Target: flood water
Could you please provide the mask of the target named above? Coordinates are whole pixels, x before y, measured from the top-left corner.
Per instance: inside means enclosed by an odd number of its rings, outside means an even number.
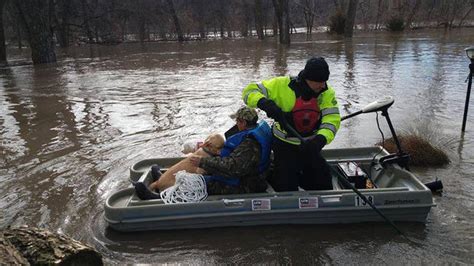
[[[142,262],[198,264],[240,263],[317,264],[321,263],[336,264],[474,263],[474,181],[474,106],[472,101],[465,134],[460,134],[467,87],[468,61],[463,48],[474,45],[474,28],[446,31],[440,30],[422,30],[402,34],[376,33],[359,33],[349,41],[325,34],[315,35],[310,42],[302,36],[294,36],[291,48],[279,47],[272,38],[262,42],[255,40],[234,40],[178,43],[123,44],[116,46],[84,46],[58,51],[58,64],[35,67],[17,63],[29,59],[28,51],[11,50],[9,59],[15,66],[0,68],[0,228],[25,224],[67,234],[93,246],[101,252],[108,263]],[[417,130],[431,137],[436,144],[447,150],[452,162],[446,167],[413,169],[424,183],[440,178],[445,185],[444,194],[434,196],[437,206],[431,209],[425,224],[399,223],[410,240],[401,237],[387,224],[261,226],[244,228],[226,228],[125,234],[109,229],[103,219],[103,203],[112,192],[128,186],[128,167],[144,158],[178,156],[185,140],[202,138],[214,131],[222,133],[234,123],[227,116],[242,105],[241,91],[247,83],[278,75],[297,74],[309,56],[318,54],[326,57],[331,69],[330,83],[336,90],[342,114],[348,114],[385,95],[392,95],[396,101],[389,111],[392,121],[398,132]],[[327,148],[370,146],[381,140],[374,114],[366,114],[344,121],[336,138]],[[380,123],[386,137],[390,134],[382,118]]]

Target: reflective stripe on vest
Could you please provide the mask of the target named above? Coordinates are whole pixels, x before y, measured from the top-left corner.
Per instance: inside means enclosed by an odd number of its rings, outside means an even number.
[[[333,124],[327,123],[322,123],[319,128],[320,129],[326,129],[331,130],[335,135],[337,131],[337,130],[335,126]]]
[[[268,93],[267,89],[262,83],[258,83],[257,85],[260,90],[262,91],[260,91],[267,99],[268,97]]]
[[[250,94],[256,92],[261,92],[257,89],[251,89],[253,90],[249,90],[243,98],[244,103],[247,104],[248,98]]]
[[[255,85],[257,85],[258,89],[254,89],[247,91],[247,92],[243,98],[244,103],[247,104],[249,95],[255,92],[258,92],[263,94],[265,98],[268,98],[268,93],[267,88],[261,83],[259,83]]]
[[[334,114],[338,114],[340,113],[338,108],[329,108],[321,110],[321,115],[324,116]]]
[[[286,131],[283,130],[278,122],[275,122],[273,125],[272,131],[274,136],[279,139],[285,142],[292,144],[297,145],[301,144],[301,141],[296,137],[288,137]],[[307,137],[303,137],[304,141],[308,141],[316,137],[317,136],[313,134],[313,135]],[[314,133],[317,131],[315,130],[313,133]]]

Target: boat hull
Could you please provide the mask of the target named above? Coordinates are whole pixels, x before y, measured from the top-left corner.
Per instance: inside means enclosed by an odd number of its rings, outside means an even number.
[[[333,177],[334,190],[314,191],[277,192],[270,190],[264,193],[229,195],[216,195],[210,196],[205,201],[196,203],[164,204],[162,200],[151,200],[143,201],[137,198],[132,187],[123,189],[113,194],[105,201],[105,219],[111,228],[122,231],[168,230],[236,226],[245,226],[283,224],[332,224],[374,222],[384,221],[378,214],[360,199],[354,191],[340,186],[337,177]],[[376,157],[388,154],[384,149],[375,148],[328,150],[325,157],[333,164],[348,161],[359,161],[361,165],[365,164],[370,167],[371,175],[378,188],[374,189],[359,189],[386,217],[393,221],[414,222],[424,222],[433,204],[432,193],[413,174],[397,165],[382,166],[378,164],[368,163]],[[163,166],[166,161],[170,166],[177,160],[168,159],[149,159],[136,163],[130,170],[130,178],[144,182],[150,182],[151,176],[149,171],[150,165],[158,162]]]

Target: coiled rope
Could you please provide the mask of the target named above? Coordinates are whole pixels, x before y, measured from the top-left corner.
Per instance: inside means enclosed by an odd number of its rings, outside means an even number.
[[[199,202],[205,200],[208,196],[207,192],[205,179],[202,175],[198,174],[189,173],[183,170],[176,173],[176,180],[175,185],[166,189],[160,193],[160,195],[165,204],[182,203],[186,203]]]

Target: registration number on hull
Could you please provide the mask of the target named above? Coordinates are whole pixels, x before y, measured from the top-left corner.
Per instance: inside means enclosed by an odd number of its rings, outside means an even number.
[[[358,207],[362,207],[369,206],[361,197],[357,196],[355,196],[355,206]],[[371,203],[372,204],[374,204],[374,196],[370,195],[366,195],[365,198],[366,196],[367,201]]]

